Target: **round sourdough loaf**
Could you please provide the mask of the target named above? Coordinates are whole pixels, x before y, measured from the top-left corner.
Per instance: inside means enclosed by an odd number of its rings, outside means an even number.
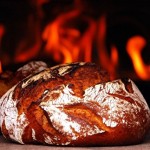
[[[103,70],[92,63],[85,63],[81,62],[77,63],[65,64],[46,69],[38,73],[29,76],[20,82],[3,95],[0,101],[0,124],[2,132],[5,138],[24,144],[27,143],[33,143],[55,145],[82,146],[98,146],[103,145],[107,146],[114,145],[123,145],[136,144],[142,142],[150,126],[150,110],[144,98],[134,83],[129,79],[120,79],[112,81],[109,80],[109,75]]]

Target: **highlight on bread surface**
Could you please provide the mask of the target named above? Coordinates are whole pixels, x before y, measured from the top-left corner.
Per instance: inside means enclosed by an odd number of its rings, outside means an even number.
[[[128,79],[119,79],[111,81],[107,72],[92,63],[80,62],[65,64],[47,68],[42,71],[38,72],[27,77],[14,86],[1,97],[0,104],[0,124],[3,136],[8,139],[24,144],[29,143],[35,143],[53,145],[84,146],[99,146],[103,145],[107,146],[114,145],[122,145],[137,144],[142,142],[150,126],[150,110],[144,98],[139,90],[132,80]]]

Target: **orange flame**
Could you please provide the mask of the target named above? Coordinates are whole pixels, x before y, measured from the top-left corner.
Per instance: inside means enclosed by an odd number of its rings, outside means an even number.
[[[141,54],[143,48],[145,47],[146,43],[146,39],[141,36],[133,36],[135,37],[131,37],[128,41],[126,46],[127,52],[129,55],[133,63],[133,64],[135,71],[140,78],[144,80],[149,80],[150,78],[150,66],[145,64],[143,61]]]
[[[106,19],[105,15],[101,17],[98,24],[98,35],[97,40],[98,52],[100,64],[107,70],[110,74],[111,79],[115,79],[117,76],[116,71],[118,64],[118,52],[116,47],[114,46],[111,47],[111,52],[110,57],[107,51],[105,43],[106,39]]]
[[[88,23],[88,27],[86,31],[82,34],[81,33],[79,30],[79,29],[71,27],[64,27],[67,22],[71,19],[79,17],[80,13],[81,12],[77,10],[73,10],[73,11],[65,13],[64,13],[59,16],[51,23],[47,25],[43,33],[42,37],[44,41],[46,41],[45,51],[49,54],[52,54],[56,62],[57,61],[63,63],[67,63],[75,61],[91,61],[91,56],[92,44],[95,32],[96,24],[94,21],[94,20],[84,17],[82,18]]]
[[[2,73],[2,64],[0,60],[0,73]]]
[[[118,51],[116,47],[114,46],[112,46],[111,49],[111,57],[110,55],[112,63],[114,67],[118,67],[117,66],[119,62],[118,63],[119,60]]]

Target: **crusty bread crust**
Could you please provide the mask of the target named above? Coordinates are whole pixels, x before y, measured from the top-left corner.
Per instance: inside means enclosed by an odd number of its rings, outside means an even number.
[[[82,146],[113,145],[123,145],[136,144],[142,142],[146,133],[148,130],[150,122],[150,111],[146,102],[142,95],[134,83],[130,79],[122,80],[121,79],[110,81],[108,73],[95,65],[91,63],[85,63],[82,62],[78,63],[74,63],[61,65],[46,69],[40,72],[26,78],[12,88],[1,98],[0,111],[0,124],[3,135],[7,138],[23,144],[26,143],[38,143],[54,145]]]
[[[46,63],[42,61],[32,61],[28,63],[21,67],[15,72],[9,71],[5,71],[0,74],[0,97],[12,87],[26,77],[33,74],[41,71],[47,68],[48,67]]]

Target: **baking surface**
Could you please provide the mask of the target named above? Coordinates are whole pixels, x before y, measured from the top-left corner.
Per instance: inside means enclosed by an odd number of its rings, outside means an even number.
[[[0,135],[0,150],[76,150],[74,149],[79,150],[100,150],[98,149],[105,150],[150,150],[150,131],[149,134],[147,134],[146,138],[143,143],[139,144],[140,145],[124,146],[107,147],[67,147],[55,146],[51,146],[35,145],[22,145],[10,142],[6,140]]]

